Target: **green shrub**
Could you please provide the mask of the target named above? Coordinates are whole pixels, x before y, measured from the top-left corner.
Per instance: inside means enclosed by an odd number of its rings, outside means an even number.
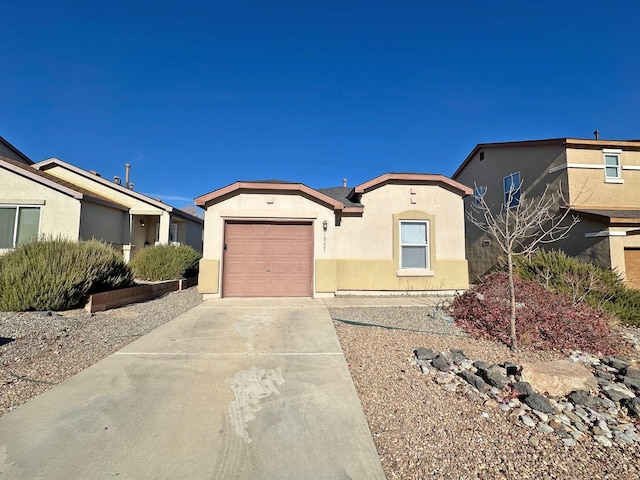
[[[201,255],[192,248],[185,245],[159,245],[145,248],[134,257],[130,264],[136,278],[151,281],[173,280],[195,275],[197,274],[199,262]]]
[[[97,241],[77,242],[60,238],[52,238],[24,243],[14,250],[0,257],[0,311],[57,310],[64,310],[79,307],[91,293],[127,287],[133,284],[133,274],[124,261],[122,255],[106,244]]]
[[[553,250],[549,251],[539,250],[529,257],[517,257],[515,264],[517,275],[524,280],[532,280],[553,291],[568,294],[571,298],[574,304],[585,302],[615,316],[624,323],[634,325],[640,325],[640,291],[628,289],[618,273],[611,269],[604,269],[572,257],[567,256],[564,252]]]

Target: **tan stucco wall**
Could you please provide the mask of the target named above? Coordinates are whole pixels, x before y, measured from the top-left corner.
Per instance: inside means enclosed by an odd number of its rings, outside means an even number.
[[[50,174],[110,199],[115,202],[129,207],[130,213],[136,216],[134,220],[132,244],[135,250],[143,249],[145,241],[154,242],[155,238],[155,225],[163,215],[167,217],[166,224],[166,231],[161,231],[161,238],[168,238],[168,225],[173,221],[179,223],[178,231],[179,241],[185,243],[200,252],[202,251],[202,224],[182,217],[177,217],[173,220],[169,220],[170,214],[163,209],[154,206],[146,202],[114,189],[78,174],[61,166],[55,166],[46,170]],[[148,222],[144,229],[139,226],[139,218],[145,218]],[[124,227],[125,232],[129,231],[128,218]]]
[[[123,231],[123,226],[128,223],[128,214],[120,210],[107,206],[84,202],[82,206],[80,220],[80,239],[85,240],[96,239],[112,244],[121,245],[128,242],[128,232]]]
[[[589,149],[567,149],[567,160],[570,165],[591,165],[599,167],[595,169],[589,168],[569,168],[568,173],[571,186],[571,197],[572,203],[579,203],[589,206],[619,208],[633,207],[640,208],[640,170],[625,169],[625,167],[633,167],[640,168],[640,152],[622,150],[620,157],[620,162],[622,166],[622,179],[624,183],[609,183],[605,181],[604,156],[602,149],[593,150]],[[581,190],[583,192],[582,196],[583,200],[579,200],[575,198]]]
[[[80,202],[72,197],[7,170],[0,168],[0,204],[22,205],[29,204],[41,206],[40,225],[40,235],[62,236],[77,240],[79,236],[80,224]]]
[[[202,293],[219,294],[220,278],[219,262],[222,257],[225,219],[270,220],[303,220],[312,222],[314,231],[314,293],[319,294],[331,294],[343,290],[407,291],[451,289],[466,289],[468,285],[467,263],[464,257],[464,226],[461,196],[435,185],[386,185],[363,195],[364,216],[344,216],[338,227],[333,210],[298,194],[242,193],[208,206],[205,212],[204,259],[201,263],[199,289]],[[427,275],[406,276],[407,271],[399,274],[399,219],[428,219],[430,223],[431,272]],[[327,232],[323,231],[322,224],[327,221]]]

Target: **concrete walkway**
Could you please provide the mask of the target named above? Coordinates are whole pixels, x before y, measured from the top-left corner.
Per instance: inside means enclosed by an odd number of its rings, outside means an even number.
[[[224,299],[205,302],[3,417],[0,421],[0,479],[333,479],[384,479],[384,474],[326,307],[322,300],[302,299],[239,300]]]

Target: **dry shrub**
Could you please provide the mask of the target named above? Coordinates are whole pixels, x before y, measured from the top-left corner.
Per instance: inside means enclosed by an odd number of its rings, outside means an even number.
[[[535,282],[522,280],[516,277],[515,281],[517,310],[516,328],[521,347],[536,350],[556,350],[575,349],[598,354],[609,354],[618,352],[623,342],[610,328],[607,315],[584,303],[574,304],[571,297],[567,294],[550,292]],[[455,323],[475,338],[498,340],[508,345],[510,341],[509,319],[510,311],[507,273],[498,272],[485,277],[482,283],[472,288],[456,299],[453,304]]]

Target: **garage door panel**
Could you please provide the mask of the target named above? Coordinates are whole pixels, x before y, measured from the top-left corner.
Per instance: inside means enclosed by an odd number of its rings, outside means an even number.
[[[626,282],[628,287],[636,289],[640,289],[640,249],[624,249],[625,263],[625,270]]]
[[[225,243],[227,247],[224,253],[223,268],[223,296],[312,296],[313,248],[313,228],[311,224],[245,223],[226,223],[225,228]]]

